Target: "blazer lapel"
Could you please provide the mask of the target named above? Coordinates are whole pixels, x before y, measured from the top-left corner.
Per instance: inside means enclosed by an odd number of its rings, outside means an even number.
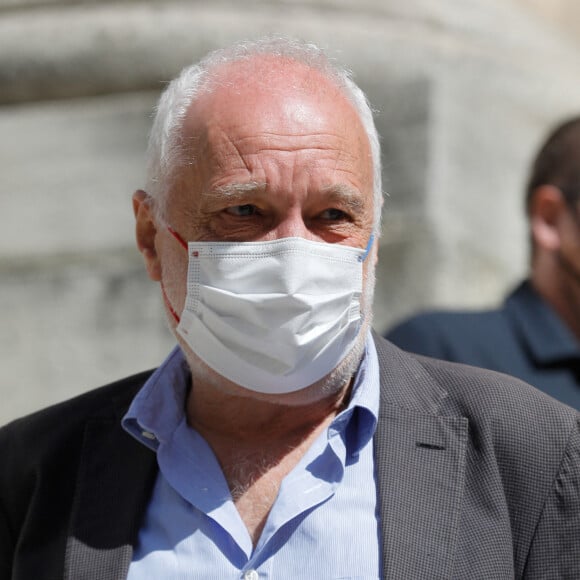
[[[87,424],[72,516],[72,526],[68,538],[65,567],[65,580],[113,580],[126,578],[131,560],[133,547],[157,471],[155,454],[136,441],[121,428],[119,416],[109,419],[94,419]]]
[[[381,407],[374,441],[382,536],[383,579],[451,579],[462,505],[468,421],[465,417],[440,415],[440,408],[447,395],[416,360],[382,340],[375,338],[381,369]]]

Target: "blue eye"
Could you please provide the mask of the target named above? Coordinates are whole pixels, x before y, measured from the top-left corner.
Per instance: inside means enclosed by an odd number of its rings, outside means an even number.
[[[234,206],[227,208],[226,212],[236,216],[242,217],[255,215],[257,211],[256,206],[249,204]]]
[[[338,220],[348,219],[348,215],[341,210],[335,208],[331,208],[324,211],[320,214],[323,219],[334,221],[340,221]]]

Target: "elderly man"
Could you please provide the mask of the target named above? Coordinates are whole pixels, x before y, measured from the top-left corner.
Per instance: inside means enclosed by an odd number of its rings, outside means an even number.
[[[179,344],[157,371],[134,376],[8,425],[0,434],[0,576],[13,579],[288,578],[486,579],[580,578],[580,440],[576,413],[524,384],[492,373],[408,355],[370,332],[374,273],[381,202],[379,146],[370,110],[360,89],[313,46],[285,40],[265,40],[220,51],[182,72],[161,98],[151,138],[148,186],[134,195],[138,245],[151,278],[158,282],[170,323]]]
[[[576,409],[580,409],[580,118],[572,118],[562,123],[551,132],[540,149],[532,165],[525,200],[531,240],[531,256],[529,277],[517,286],[499,308],[481,311],[435,311],[421,313],[399,323],[386,334],[387,338],[402,348],[420,354],[486,368],[516,376]]]

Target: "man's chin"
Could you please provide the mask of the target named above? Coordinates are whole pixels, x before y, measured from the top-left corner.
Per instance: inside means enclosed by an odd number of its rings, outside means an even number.
[[[288,393],[263,393],[239,385],[223,376],[209,366],[195,354],[187,344],[175,333],[179,343],[191,370],[193,387],[202,384],[228,396],[250,399],[274,405],[291,406],[303,406],[335,396],[347,389],[358,368],[364,352],[368,325],[364,324],[361,329],[353,347],[337,367],[321,379],[310,385],[299,390]]]

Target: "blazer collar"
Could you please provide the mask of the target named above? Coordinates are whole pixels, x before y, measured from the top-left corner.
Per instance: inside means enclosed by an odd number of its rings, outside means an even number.
[[[525,281],[516,288],[508,297],[505,303],[506,311],[521,338],[527,345],[534,360],[541,365],[547,365],[575,359],[580,361],[580,346],[572,333],[548,303],[538,294],[529,281]]]
[[[394,345],[373,332],[373,338],[376,346],[379,363],[382,404],[434,415],[438,415],[447,396],[447,392],[436,382],[432,379],[423,366],[419,363],[417,358],[409,355]]]
[[[375,337],[381,372],[381,403],[378,422],[374,440],[375,464],[382,533],[382,578],[389,579],[451,578],[462,508],[465,473],[465,454],[468,431],[468,419],[455,415],[442,415],[442,409],[447,393],[427,372],[418,359],[407,354],[379,337]]]

